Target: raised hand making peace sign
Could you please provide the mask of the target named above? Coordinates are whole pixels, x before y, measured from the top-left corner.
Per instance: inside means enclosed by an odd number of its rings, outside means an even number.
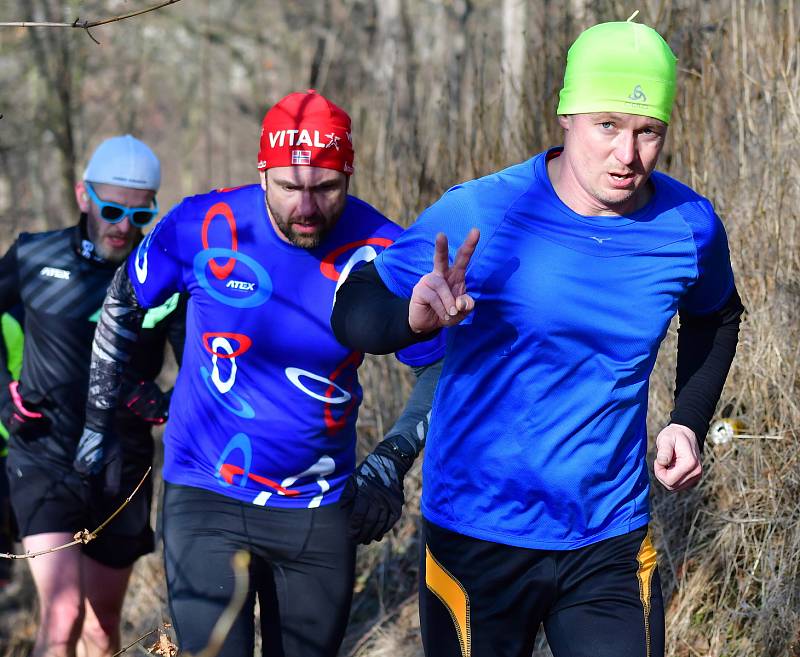
[[[422,277],[413,289],[409,307],[409,326],[415,333],[428,333],[443,327],[457,325],[474,309],[475,301],[466,291],[465,275],[467,267],[481,235],[477,228],[472,228],[457,251],[454,263],[450,267],[447,235],[440,233],[436,236],[433,271]]]

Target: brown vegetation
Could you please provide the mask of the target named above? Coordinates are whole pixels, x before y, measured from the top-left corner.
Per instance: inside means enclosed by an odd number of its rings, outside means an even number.
[[[636,8],[609,0],[556,2],[465,0],[325,0],[313,3],[191,2],[94,31],[103,46],[96,46],[78,30],[48,32],[19,29],[0,31],[0,220],[6,245],[18,231],[66,225],[75,221],[68,186],[91,148],[109,134],[130,130],[155,146],[165,164],[162,206],[209,187],[254,182],[258,127],[263,109],[289,91],[314,86],[352,111],[357,156],[353,191],[405,225],[450,185],[520,160],[560,140],[554,114],[567,45],[583,28],[600,20],[624,20]],[[711,198],[727,227],[739,289],[748,311],[736,360],[720,405],[721,413],[741,420],[746,432],[725,446],[706,446],[704,480],[694,491],[670,496],[655,486],[653,504],[660,570],[668,603],[668,656],[787,657],[800,654],[800,471],[798,358],[800,354],[800,6],[793,0],[643,0],[639,18],[663,33],[678,55],[681,74],[677,104],[661,168]],[[360,551],[357,592],[343,655],[421,656],[416,615],[417,538],[419,466],[408,480],[408,511],[391,537]],[[409,388],[409,378],[390,357],[365,364],[360,451],[367,450],[390,424]],[[157,555],[139,562],[126,607],[124,638],[130,641],[166,620],[163,575]],[[67,20],[129,9],[121,0],[89,1],[20,0],[5,3],[0,20]],[[652,382],[650,428],[655,433],[669,417],[674,373],[675,328],[668,335]],[[5,651],[16,655],[31,631],[30,614],[21,613]]]

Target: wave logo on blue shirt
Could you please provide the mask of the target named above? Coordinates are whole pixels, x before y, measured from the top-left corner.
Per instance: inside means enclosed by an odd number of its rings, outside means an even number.
[[[339,247],[325,256],[319,265],[322,275],[336,283],[332,305],[335,301],[338,291],[353,269],[359,265],[368,263],[375,259],[380,251],[394,243],[391,239],[380,237],[374,237],[349,243]],[[343,258],[352,250],[348,258]],[[341,265],[337,270],[337,263]],[[377,251],[375,247],[380,247]]]
[[[211,206],[205,216],[202,227],[201,239],[204,248],[194,256],[193,271],[198,284],[214,299],[223,304],[238,308],[249,308],[262,305],[271,297],[273,288],[272,281],[268,273],[260,263],[250,256],[238,250],[238,234],[236,221],[233,211],[227,203],[219,202]],[[229,246],[211,246],[211,225],[218,216],[225,220],[230,235]],[[214,230],[214,236],[219,237],[222,230]]]

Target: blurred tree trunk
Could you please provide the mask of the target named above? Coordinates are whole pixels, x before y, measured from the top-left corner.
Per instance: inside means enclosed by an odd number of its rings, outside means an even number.
[[[63,216],[56,219],[56,224],[71,223],[78,211],[72,190],[75,180],[77,161],[75,126],[77,97],[76,88],[80,86],[80,71],[82,59],[80,47],[76,45],[76,38],[87,38],[84,34],[68,29],[28,29],[26,33],[33,53],[33,65],[37,75],[43,81],[45,90],[35,121],[40,126],[35,135],[48,131],[52,134],[55,147],[59,156],[59,206],[64,209]],[[52,0],[17,0],[18,12],[28,20],[60,20],[70,9],[72,2],[62,9],[61,4]],[[41,171],[42,177],[46,176],[46,171]]]
[[[503,0],[502,13],[502,32],[503,38],[502,61],[504,118],[503,123],[503,144],[508,147],[517,141],[519,113],[522,94],[522,86],[526,56],[526,5],[525,0]]]

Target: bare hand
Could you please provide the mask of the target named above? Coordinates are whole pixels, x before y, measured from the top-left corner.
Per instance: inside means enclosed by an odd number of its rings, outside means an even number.
[[[667,490],[674,491],[687,489],[695,485],[699,480],[702,474],[702,468],[696,436],[692,430],[684,425],[670,424],[659,433],[656,440],[657,454],[654,464],[654,472],[656,477]]]
[[[436,238],[434,256],[433,271],[422,277],[413,289],[409,309],[409,325],[415,333],[428,333],[443,327],[457,325],[474,309],[474,299],[466,293],[465,272],[480,237],[478,228],[472,228],[457,251],[455,260],[451,268],[449,261],[448,241],[445,234],[439,233]]]

